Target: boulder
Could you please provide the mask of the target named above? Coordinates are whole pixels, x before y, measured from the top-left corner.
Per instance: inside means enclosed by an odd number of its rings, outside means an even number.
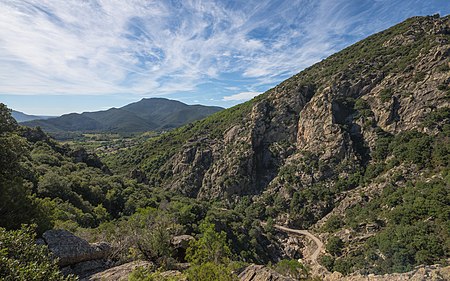
[[[171,243],[174,247],[175,248],[180,248],[187,249],[189,246],[190,241],[195,240],[195,239],[193,236],[189,235],[180,235],[172,238]]]
[[[182,281],[183,280],[187,280],[186,277],[184,277],[180,271],[176,270],[171,270],[167,271],[160,273],[160,278],[162,278],[164,280],[178,280]]]
[[[90,244],[85,240],[65,230],[49,230],[43,234],[43,238],[49,249],[55,257],[59,258],[58,264],[62,267],[72,265],[82,262],[103,259],[107,257],[110,252],[111,248],[109,244],[104,242],[95,244]]]
[[[195,238],[189,235],[179,235],[181,236],[176,236],[172,238],[171,243],[174,249],[174,257],[180,262],[185,262],[186,250],[189,246],[190,241],[194,240]]]
[[[73,265],[67,266],[61,269],[61,271],[65,275],[73,274],[79,277],[80,278],[85,278],[94,274],[105,270],[108,268],[106,262],[103,260],[90,260],[92,261],[87,261],[78,263]]]
[[[240,281],[294,281],[295,279],[283,276],[271,269],[261,265],[250,265],[242,272],[238,276]]]
[[[151,263],[146,261],[135,261],[114,267],[113,267],[85,278],[81,278],[81,281],[124,281],[128,280],[128,276],[138,267],[152,268],[155,266]]]

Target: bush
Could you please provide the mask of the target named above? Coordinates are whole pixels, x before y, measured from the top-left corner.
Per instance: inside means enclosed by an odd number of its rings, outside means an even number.
[[[329,218],[325,223],[323,227],[323,231],[330,232],[334,232],[343,226],[344,224],[341,218],[340,218],[335,215],[333,215],[329,217]]]
[[[339,238],[334,236],[330,238],[329,238],[326,246],[326,250],[332,255],[335,256],[339,256],[342,254],[342,250],[344,246],[344,242]]]
[[[224,231],[219,233],[215,231],[215,225],[208,223],[202,223],[200,226],[201,234],[202,234],[201,238],[197,240],[191,241],[190,245],[186,252],[186,259],[190,262],[195,265],[199,265],[210,262],[217,264],[225,264],[229,262],[231,258],[231,251],[226,241],[226,235]]]
[[[297,280],[300,280],[309,276],[308,271],[308,269],[302,264],[296,260],[282,260],[274,266],[274,270],[281,274],[282,275],[293,278]]]
[[[380,98],[383,103],[388,102],[390,99],[391,101],[392,95],[393,97],[393,92],[391,88],[386,88],[382,90],[379,95]]]
[[[320,258],[320,264],[321,264],[328,270],[332,272],[334,267],[335,259],[334,257],[327,255],[325,255]]]
[[[206,262],[206,263],[194,265],[189,268],[186,272],[187,274],[188,280],[197,281],[201,281],[205,280],[212,281],[237,281],[238,279],[236,275],[232,273],[231,268],[223,264],[218,264],[211,262]]]
[[[50,257],[48,249],[44,246],[35,245],[35,240],[36,236],[32,227],[28,226],[18,230],[10,231],[0,228],[0,280],[21,280],[26,281],[39,280],[47,280],[51,281],[62,280],[77,280],[72,276],[64,277],[58,268],[57,261]]]

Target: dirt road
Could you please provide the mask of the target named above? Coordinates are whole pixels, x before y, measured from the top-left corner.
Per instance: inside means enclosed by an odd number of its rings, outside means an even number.
[[[274,228],[287,233],[290,234],[294,234],[306,236],[312,240],[313,240],[317,247],[317,248],[314,252],[309,258],[312,262],[318,264],[317,259],[324,246],[321,240],[307,230],[301,230],[293,229],[286,227],[278,225],[274,225]]]

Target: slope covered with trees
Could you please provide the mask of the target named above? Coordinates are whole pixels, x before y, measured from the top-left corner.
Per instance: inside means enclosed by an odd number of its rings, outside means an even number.
[[[180,258],[171,246],[171,238],[182,234],[195,236],[184,257],[192,266],[176,278],[194,280],[236,280],[238,269],[248,263],[269,264],[267,272],[277,272],[307,280],[311,275],[308,267],[294,262],[311,251],[307,239],[290,237],[276,229],[275,224],[308,230],[324,242],[326,252],[319,256],[321,267],[344,274],[405,272],[419,265],[440,263],[445,265],[450,257],[450,167],[450,99],[450,17],[414,17],[355,44],[292,77],[274,88],[250,101],[155,137],[140,145],[111,154],[102,160],[85,150],[57,143],[40,130],[19,127],[3,104],[0,109],[0,193],[0,227],[6,228],[5,237],[14,237],[22,223],[37,225],[37,234],[53,227],[66,228],[92,241],[108,240],[113,246],[112,260],[117,263],[140,259],[151,260],[159,270],[139,269],[132,274],[133,280],[164,280],[161,271],[175,268]]]
[[[302,229],[311,228],[332,241],[342,240],[339,251],[333,250],[323,258],[329,269],[347,273],[357,271],[380,273],[409,270],[416,265],[441,262],[449,257],[449,199],[448,156],[449,91],[450,87],[449,46],[450,34],[449,17],[434,16],[413,18],[355,44],[296,75],[251,101],[213,115],[205,119],[150,140],[144,144],[106,160],[115,171],[138,167],[145,175],[145,181],[155,186],[202,200],[221,201],[225,208],[252,214],[254,218],[265,220],[272,218],[279,223]],[[414,241],[402,240],[413,232]]]
[[[130,133],[172,129],[183,125],[206,117],[223,109],[219,107],[198,105],[188,105],[178,101],[161,98],[149,98],[118,108],[113,108],[103,111],[65,114],[59,117],[42,120],[36,120],[22,123],[23,125],[31,127],[40,127],[45,131],[53,134],[56,136],[70,132],[99,132]]]

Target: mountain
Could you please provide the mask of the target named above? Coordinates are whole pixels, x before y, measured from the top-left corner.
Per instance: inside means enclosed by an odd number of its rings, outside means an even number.
[[[14,119],[16,119],[17,122],[23,122],[37,120],[48,119],[53,117],[55,116],[41,116],[29,115],[19,111],[12,110],[12,115]]]
[[[158,130],[171,129],[205,117],[223,109],[219,107],[196,105],[188,105],[177,101],[160,98],[148,98],[138,102],[132,103],[120,108],[113,108],[103,111],[65,114],[59,117],[45,120],[36,120],[28,122],[23,122],[22,125],[33,127],[40,126],[43,130],[51,133],[64,132],[105,132],[128,133]]]
[[[224,211],[230,210],[228,219],[239,214],[264,221],[273,219],[275,223],[313,232],[326,244],[326,253],[320,257],[320,267],[346,274],[353,272],[378,273],[405,272],[421,264],[432,264],[450,258],[450,229],[449,225],[450,201],[450,62],[450,16],[415,17],[357,43],[306,69],[252,100],[152,139],[144,144],[111,156],[107,161],[113,170],[125,173],[133,169],[135,178],[150,185],[200,200],[220,201]],[[255,235],[253,243],[260,248],[263,234]],[[306,239],[302,247],[311,252]]]

